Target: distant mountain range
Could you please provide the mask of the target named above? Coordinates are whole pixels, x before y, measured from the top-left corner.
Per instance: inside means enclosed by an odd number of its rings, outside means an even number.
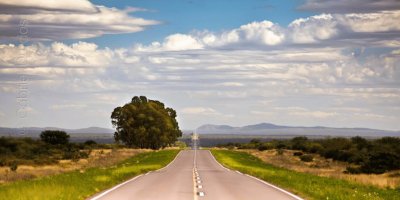
[[[112,135],[115,131],[111,129],[96,127],[92,127],[79,129],[66,129],[54,127],[30,127],[16,128],[12,128],[0,127],[0,136],[19,136],[23,135],[27,136],[38,137],[42,131],[47,130],[61,130],[66,132],[72,136],[72,135],[91,134],[99,134]]]
[[[114,141],[113,133],[114,135],[114,130],[105,128],[97,127],[93,127],[78,129],[66,129],[54,127],[34,127],[12,128],[0,127],[0,136],[19,137],[25,137],[38,138],[41,132],[45,130],[61,130],[67,132],[70,136],[72,141],[79,142],[89,140],[94,140],[100,143],[109,143]]]
[[[197,128],[196,132],[200,134],[221,134],[244,135],[274,135],[272,136],[281,135],[291,135],[295,136],[299,135],[310,136],[352,136],[375,137],[382,137],[387,136],[400,137],[400,131],[391,131],[374,129],[362,128],[341,128],[323,127],[319,126],[315,127],[306,127],[284,126],[277,125],[269,123],[261,123],[259,124],[251,125],[240,127],[235,127],[227,125],[217,125],[209,124],[203,125]]]
[[[259,124],[249,125],[241,127],[237,127],[226,125],[217,125],[209,124],[203,125],[196,129],[197,134],[210,135],[214,134],[223,135],[232,135],[253,136],[257,135],[270,136],[298,136],[302,135],[307,136],[336,136],[349,137],[353,136],[372,137],[383,137],[385,136],[400,137],[400,131],[393,131],[373,129],[363,128],[343,128],[321,127],[322,126],[312,127],[282,126],[269,123],[261,123]],[[13,128],[0,127],[0,136],[23,137],[27,137],[38,138],[41,132],[45,130],[62,130],[68,133],[71,137],[71,141],[82,141],[92,139],[101,142],[113,142],[114,140],[113,136],[115,131],[112,129],[97,127],[93,127],[77,129],[66,129],[54,127],[35,127]],[[189,134],[193,132],[190,130],[183,130],[183,134]]]

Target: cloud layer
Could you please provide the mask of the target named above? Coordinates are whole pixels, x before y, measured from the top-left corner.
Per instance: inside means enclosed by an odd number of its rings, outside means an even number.
[[[354,126],[388,129],[399,129],[400,112],[400,24],[400,11],[382,8],[372,10],[365,7],[366,12],[358,13],[336,12],[311,16],[294,20],[286,27],[268,20],[251,22],[226,31],[193,30],[189,33],[177,33],[166,36],[163,40],[145,44],[133,44],[131,48],[99,48],[95,43],[79,42],[69,44],[55,41],[47,44],[35,43],[28,45],[0,44],[0,89],[2,105],[11,105],[19,91],[20,77],[25,76],[29,78],[29,91],[34,118],[31,123],[39,126],[44,121],[51,125],[63,122],[65,126],[88,126],[85,122],[87,118],[93,119],[91,125],[109,124],[109,114],[114,107],[126,102],[134,95],[143,95],[160,100],[177,109],[180,121],[184,128],[193,128],[204,123],[224,123],[242,125],[265,121],[282,124],[303,125]],[[2,6],[17,9],[20,14],[11,16],[7,13],[0,15],[0,22],[7,27],[28,15],[38,28],[37,39],[77,38],[94,37],[109,33],[135,32],[158,22],[131,17],[128,12],[133,10],[122,10],[96,6],[87,1],[75,1],[81,10],[73,10],[74,7],[62,6],[64,1],[44,6],[40,3],[32,5],[25,1],[10,7],[4,0]],[[308,1],[301,9],[322,9],[319,1]],[[0,108],[3,117],[9,115],[16,109],[11,106]],[[340,7],[342,0],[325,6]],[[12,124],[11,120],[0,116],[6,124]],[[67,26],[72,27],[70,31],[60,31]],[[65,120],[66,116],[77,121],[69,122]],[[45,14],[52,18],[44,18]]]
[[[159,24],[158,21],[144,19],[130,16],[130,13],[143,10],[138,8],[128,8],[124,10],[95,5],[86,0],[73,0],[75,1],[61,0],[56,1],[50,0],[31,1],[25,0],[20,1],[0,0],[0,23],[2,30],[0,33],[0,38],[5,39],[18,39],[18,33],[21,32],[21,27],[24,27],[24,32],[28,31],[30,40],[52,40],[79,39],[97,37],[106,34],[111,34],[132,33],[142,31],[147,26]]]
[[[304,4],[299,7],[299,9],[304,10],[309,10],[321,12],[325,12],[332,13],[332,12],[339,13],[365,13],[381,11],[386,10],[400,10],[400,2],[397,0],[336,0],[332,1],[318,0],[307,0]]]
[[[303,45],[335,46],[354,45],[362,45],[384,46],[397,45],[400,33],[400,24],[396,22],[400,21],[400,11],[382,11],[374,13],[330,14],[322,14],[309,17],[296,19],[286,27],[282,27],[270,21],[253,22],[248,24],[243,25],[238,28],[219,33],[215,33],[207,31],[195,31],[190,34],[174,34],[169,36],[162,42],[154,42],[148,46],[138,45],[137,49],[141,51],[180,51],[198,49],[270,49]]]

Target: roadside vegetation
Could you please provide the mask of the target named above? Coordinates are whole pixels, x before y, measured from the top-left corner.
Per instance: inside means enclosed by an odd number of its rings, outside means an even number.
[[[398,170],[391,171],[381,174],[353,174],[345,172],[347,167],[348,167],[349,163],[341,161],[337,161],[332,159],[328,159],[317,154],[305,154],[297,150],[279,149],[275,149],[260,151],[256,149],[246,149],[248,150],[241,149],[241,150],[259,158],[263,161],[272,165],[292,170],[298,172],[307,173],[320,176],[346,180],[348,181],[366,185],[370,185],[385,189],[389,188],[393,189],[400,188],[400,171]],[[311,158],[308,161],[307,158]]]
[[[77,170],[61,174],[43,177],[38,179],[18,181],[1,185],[0,186],[0,199],[3,200],[17,199],[22,200],[27,199],[31,200],[54,199],[84,199],[93,195],[101,191],[142,173],[154,170],[161,168],[171,162],[180,150],[162,150],[160,151],[156,151],[141,153],[123,161],[118,164],[106,167],[94,167],[83,170]]]
[[[89,140],[83,143],[69,143],[69,135],[62,131],[52,131],[43,131],[40,139],[22,138],[0,137],[0,184],[8,183],[20,180],[24,180],[37,178],[45,176],[53,175],[75,170],[84,170],[93,167],[107,167],[118,163],[139,153],[151,151],[150,149],[140,149],[128,148],[124,145],[118,144],[97,144],[94,140]],[[169,149],[173,148],[186,149],[186,144],[178,140],[174,145],[169,147]]]
[[[34,164],[20,164],[15,171],[11,171],[9,166],[0,167],[0,185],[20,180],[26,180],[38,178],[72,171],[77,170],[85,170],[89,168],[96,167],[107,167],[115,165],[122,161],[127,159],[140,153],[148,152],[152,150],[142,149],[118,148],[97,148],[92,150],[87,158],[81,158],[78,160],[64,159],[52,164],[42,164],[38,165]]]
[[[79,159],[88,158],[88,157],[93,149],[101,149],[119,148],[124,146],[97,144],[95,141],[89,140],[83,143],[70,143],[68,134],[62,131],[53,131],[48,130],[42,132],[40,139],[24,138],[0,137],[0,167],[9,166],[11,171],[16,171],[19,165],[42,165],[55,164],[62,160],[69,160],[78,161]]]
[[[244,173],[252,175],[290,191],[304,198],[318,200],[322,199],[337,200],[394,200],[400,199],[400,189],[383,189],[356,183],[344,180],[318,176],[306,173],[302,173],[265,163],[260,159],[243,151],[221,150],[212,150],[213,154],[219,162],[229,168],[240,171]]]
[[[221,147],[243,149],[257,149],[261,151],[276,149],[280,152],[284,150],[297,150],[296,154],[303,162],[311,162],[315,154],[325,158],[348,163],[348,165],[345,172],[355,174],[365,173],[368,174],[380,174],[395,170],[400,170],[400,138],[388,137],[372,140],[368,140],[362,137],[344,138],[329,138],[325,139],[311,140],[306,137],[296,137],[290,140],[277,140],[266,142],[262,142],[256,139],[251,141],[250,143],[230,143],[217,146]]]

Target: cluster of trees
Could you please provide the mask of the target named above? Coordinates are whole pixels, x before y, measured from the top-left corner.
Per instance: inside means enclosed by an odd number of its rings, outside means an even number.
[[[233,143],[222,145],[218,145],[230,148],[234,147],[242,149],[257,149],[261,151],[271,149],[285,149],[298,150],[307,153],[313,153],[318,154],[326,158],[330,158],[334,160],[347,162],[353,165],[348,167],[347,170],[350,173],[374,173],[378,174],[393,170],[396,170],[400,169],[400,138],[392,137],[385,137],[373,140],[369,140],[356,136],[358,137],[346,138],[339,137],[315,140],[311,140],[306,137],[296,137],[290,140],[276,140],[268,142],[262,142],[259,140],[253,140],[249,143]]]
[[[69,159],[76,160],[82,158],[87,158],[90,151],[93,148],[97,145],[95,141],[87,141],[84,143],[70,143],[68,134],[62,131],[53,131],[48,130],[42,132],[40,136],[40,140],[29,138],[0,137],[0,166],[10,166],[10,169],[15,170],[19,164],[26,164],[30,165],[34,164],[38,165],[55,163],[61,159]]]
[[[54,145],[65,145],[69,143],[69,139],[70,137],[67,133],[63,131],[53,130],[45,130],[47,131],[43,131],[40,135],[40,139],[47,144]]]
[[[164,106],[162,102],[148,99],[143,96],[135,96],[130,103],[125,104],[124,106],[115,108],[111,116],[112,124],[117,128],[114,137],[117,142],[123,142],[127,147],[157,149],[175,145],[184,148],[185,144],[181,142],[176,143],[178,138],[182,135],[176,120],[177,115],[175,110]],[[68,159],[77,160],[81,158],[87,158],[92,148],[108,148],[108,146],[99,144],[92,140],[87,141],[84,143],[71,143],[69,140],[70,136],[65,131],[49,130],[41,132],[40,140],[29,138],[0,137],[0,166],[9,166],[12,171],[16,170],[19,164],[38,164],[36,165],[56,163],[61,159]]]
[[[130,103],[128,103],[121,107],[116,107],[111,114],[111,121],[116,130],[114,137],[117,142],[122,142],[130,147],[158,149],[173,145],[182,134],[179,128],[178,123],[176,120],[177,115],[175,110],[171,108],[165,107],[163,103],[159,101],[147,99],[145,96],[135,96]]]

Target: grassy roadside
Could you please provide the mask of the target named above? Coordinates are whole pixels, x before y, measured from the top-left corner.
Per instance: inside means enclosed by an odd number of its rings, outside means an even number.
[[[81,158],[77,160],[68,159],[58,160],[58,163],[43,165],[19,165],[18,168],[15,172],[10,171],[10,167],[6,166],[0,167],[0,185],[11,183],[16,181],[37,179],[37,178],[59,174],[60,174],[77,170],[85,170],[89,168],[96,167],[102,167],[104,168],[116,165],[121,162],[138,154],[151,151],[146,149],[113,148],[115,149],[92,149],[87,158]]]
[[[386,189],[381,189],[376,187],[363,185],[349,182],[348,181],[318,176],[304,173],[297,172],[286,169],[273,166],[262,161],[258,158],[251,155],[245,152],[232,151],[226,150],[211,150],[216,159],[225,166],[260,178],[288,190],[304,198],[310,199],[345,200],[391,200],[400,199],[400,190]]]
[[[251,150],[241,150],[261,159],[262,161],[275,166],[299,172],[317,175],[320,176],[346,180],[348,181],[365,185],[371,185],[380,188],[386,189],[388,188],[395,189],[400,187],[400,170],[391,171],[383,174],[358,174],[344,173],[349,165],[349,163],[326,158],[317,154],[307,154],[313,157],[312,161],[305,162],[301,160],[300,156],[294,154],[301,152],[297,150],[280,149],[282,150],[275,149],[260,151],[255,149]]]
[[[149,171],[161,168],[171,162],[180,150],[162,150],[162,151],[142,153],[126,160],[114,166],[103,168],[96,167],[87,169],[86,171],[75,171],[52,176],[45,177],[33,180],[19,181],[0,186],[0,199],[3,200],[22,200],[27,199],[31,200],[54,199],[84,199],[102,190],[106,189],[137,175]]]

